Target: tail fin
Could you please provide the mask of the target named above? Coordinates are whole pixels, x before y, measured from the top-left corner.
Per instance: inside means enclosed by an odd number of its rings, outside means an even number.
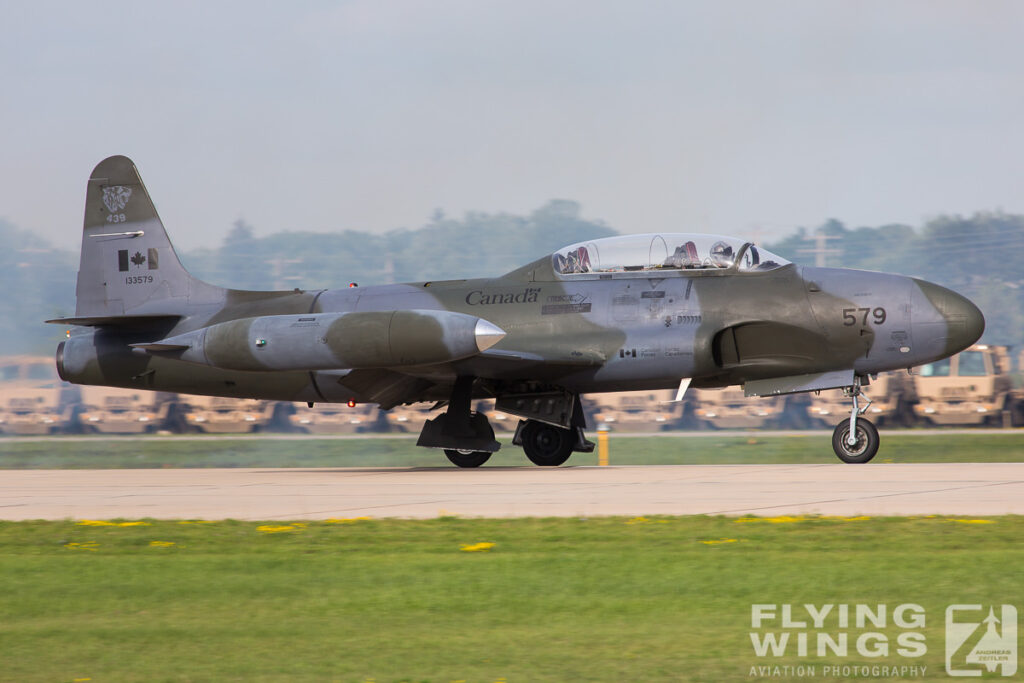
[[[191,277],[181,264],[133,162],[125,156],[112,156],[99,163],[92,172],[87,188],[81,258],[78,276],[76,316],[84,317],[166,314],[182,313],[187,303],[205,303],[224,291]]]

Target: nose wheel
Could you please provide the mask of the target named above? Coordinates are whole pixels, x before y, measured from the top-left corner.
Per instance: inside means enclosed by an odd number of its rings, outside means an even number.
[[[833,432],[832,443],[835,454],[845,463],[857,464],[869,462],[877,453],[880,441],[878,430],[873,423],[862,418],[857,420],[851,440],[851,420],[847,419],[838,424]]]
[[[839,423],[834,430],[832,440],[834,452],[842,462],[854,464],[867,463],[876,455],[880,442],[878,430],[872,422],[860,417],[867,409],[871,403],[870,399],[862,394],[859,376],[852,387],[844,390],[852,399],[851,417]],[[862,395],[866,402],[861,408],[858,400]]]

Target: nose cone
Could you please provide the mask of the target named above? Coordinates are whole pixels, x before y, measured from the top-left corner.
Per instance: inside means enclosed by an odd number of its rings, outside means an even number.
[[[982,313],[970,300],[951,290],[922,280],[914,280],[933,309],[938,318],[936,322],[923,322],[929,319],[928,313],[920,312],[915,308],[913,313],[915,341],[920,347],[922,340],[932,351],[941,352],[941,357],[950,356],[963,350],[978,341],[985,329],[985,321]],[[922,334],[927,339],[918,339],[917,334]],[[922,321],[922,325],[918,326],[918,321]]]
[[[475,331],[476,345],[481,352],[493,346],[506,336],[505,331],[487,320],[479,319],[476,324]]]

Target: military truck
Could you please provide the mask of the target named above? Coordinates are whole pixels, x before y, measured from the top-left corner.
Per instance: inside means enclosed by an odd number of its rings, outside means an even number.
[[[433,417],[436,410],[434,403],[413,403],[399,405],[384,412],[389,431],[401,433],[419,433],[425,422]],[[488,419],[493,430],[497,433],[511,433],[515,431],[519,421],[517,417],[495,410],[493,400],[480,399],[472,402],[472,411],[484,414]]]
[[[297,404],[288,419],[294,431],[315,434],[349,434],[388,431],[388,425],[383,413],[376,404],[364,404],[350,405],[342,403],[319,403],[311,407],[305,404]]]
[[[591,416],[592,428],[604,424],[612,431],[627,432],[652,432],[675,428],[682,415],[682,405],[673,401],[675,392],[670,390],[661,391],[632,391],[603,393],[590,396]]]
[[[181,395],[181,399],[186,405],[183,414],[186,431],[206,433],[246,433],[264,431],[273,421],[277,407],[276,402],[263,400],[210,396]]]
[[[174,394],[98,386],[82,386],[81,399],[71,430],[89,433],[120,434],[151,433],[168,429],[167,420],[175,398]]]
[[[1019,390],[1014,389],[1010,372],[1010,361],[1007,347],[977,344],[952,357],[924,365],[915,371],[913,380],[918,402],[913,408],[917,417],[931,425],[986,426],[1012,426],[1015,416],[1020,417],[1022,400]]]
[[[12,435],[45,435],[67,431],[72,423],[75,405],[78,401],[79,387],[59,381],[52,358],[48,356],[19,355],[0,358],[0,433]]]
[[[778,426],[783,417],[786,404],[786,396],[777,396],[758,398],[747,398],[742,387],[731,387],[717,390],[706,389],[692,391],[695,404],[693,413],[696,418],[707,426],[722,429],[740,429]]]
[[[880,425],[909,427],[919,421],[914,412],[916,398],[913,378],[906,371],[895,371],[879,374],[864,390],[864,394],[871,399],[871,403],[865,415]],[[841,390],[831,390],[812,396],[810,403],[807,407],[807,414],[819,426],[831,428],[837,419],[849,416],[851,410],[849,398],[845,396]]]
[[[425,422],[433,416],[434,403],[412,403],[398,405],[386,411],[385,416],[390,431],[401,433],[419,433]]]
[[[518,424],[519,418],[504,412],[497,411],[494,406],[494,400],[480,400],[475,402],[473,410],[483,413],[488,419],[492,427],[496,433],[514,433]]]

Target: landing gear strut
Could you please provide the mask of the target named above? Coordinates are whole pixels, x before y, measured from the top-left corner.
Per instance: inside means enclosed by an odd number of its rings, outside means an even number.
[[[859,416],[863,414],[871,404],[871,400],[867,396],[862,394],[860,377],[855,377],[853,386],[843,391],[852,398],[851,417],[839,423],[835,428],[832,439],[833,449],[839,459],[846,463],[856,464],[869,462],[877,453],[880,441],[877,428],[868,420]],[[862,395],[866,403],[860,408],[858,399]]]
[[[495,439],[493,430],[485,414],[471,411],[472,388],[475,378],[471,376],[460,376],[456,380],[446,412],[425,423],[417,442],[418,446],[444,449],[446,455],[451,462],[460,467],[478,467],[488,460],[491,454],[502,447]]]

